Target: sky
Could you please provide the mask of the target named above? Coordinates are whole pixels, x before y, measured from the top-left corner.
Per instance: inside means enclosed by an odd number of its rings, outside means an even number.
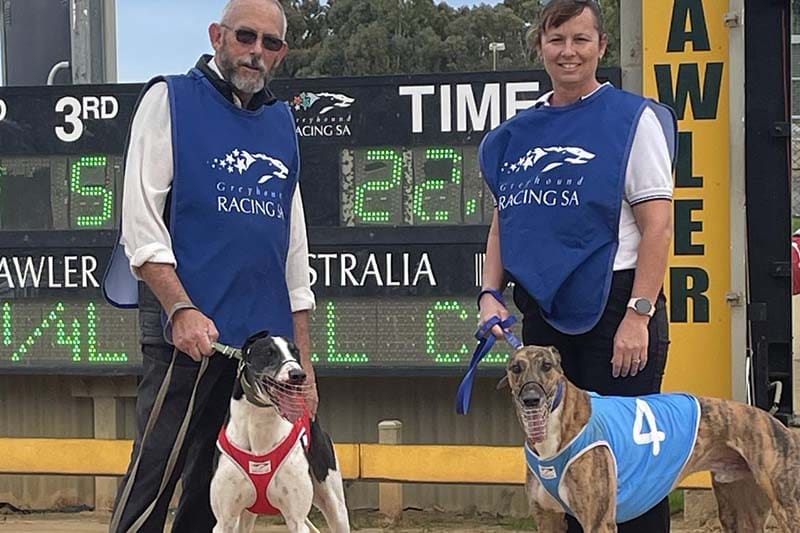
[[[117,30],[118,82],[143,82],[158,74],[182,73],[195,64],[200,55],[211,51],[207,33],[208,24],[218,18],[227,0],[122,0],[117,0]],[[447,0],[446,3],[455,7],[485,4],[497,4],[501,0]],[[156,18],[152,13],[159,13]]]

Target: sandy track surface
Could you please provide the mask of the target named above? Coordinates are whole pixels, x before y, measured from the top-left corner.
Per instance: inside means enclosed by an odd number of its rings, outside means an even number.
[[[388,531],[398,533],[475,533],[488,532],[519,533],[535,530],[530,520],[518,518],[501,518],[484,515],[466,517],[455,513],[436,512],[406,511],[402,520],[394,525],[376,512],[355,511],[353,515],[353,530],[365,533],[374,533]],[[52,513],[0,514],[0,530],[4,533],[106,533],[110,517],[108,513],[81,512],[79,513]],[[680,517],[674,517],[672,531],[676,533],[709,533],[721,531],[715,518],[711,518],[704,524],[688,524]],[[258,533],[286,533],[286,528],[276,519],[268,519],[260,518],[255,530]],[[313,516],[314,523],[324,531],[323,525],[324,521],[320,516]]]

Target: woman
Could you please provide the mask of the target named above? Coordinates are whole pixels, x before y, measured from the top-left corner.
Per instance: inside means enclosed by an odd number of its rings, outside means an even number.
[[[672,163],[676,141],[675,114],[660,104],[597,82],[596,70],[609,42],[596,1],[554,0],[543,9],[533,44],[551,79],[553,91],[542,96],[533,108],[522,112],[486,135],[480,150],[482,171],[497,203],[487,242],[483,287],[479,300],[481,323],[493,316],[509,316],[500,294],[509,280],[515,281],[514,300],[523,315],[524,344],[554,345],[561,352],[563,370],[577,386],[607,395],[637,396],[660,391],[669,340],[665,299],[662,289],[672,232]],[[619,532],[669,532],[669,507],[666,499],[639,518],[619,526]],[[581,532],[578,522],[569,516],[569,532]]]

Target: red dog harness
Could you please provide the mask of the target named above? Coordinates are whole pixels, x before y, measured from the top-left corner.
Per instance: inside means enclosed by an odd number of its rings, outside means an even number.
[[[270,503],[267,494],[267,488],[274,475],[290,451],[299,440],[306,451],[309,449],[310,419],[307,413],[295,422],[288,436],[271,451],[263,455],[255,455],[234,445],[228,438],[226,432],[226,426],[222,427],[219,434],[217,444],[220,451],[234,461],[252,482],[256,492],[256,499],[252,506],[248,507],[248,511],[256,514],[277,515],[281,512]]]

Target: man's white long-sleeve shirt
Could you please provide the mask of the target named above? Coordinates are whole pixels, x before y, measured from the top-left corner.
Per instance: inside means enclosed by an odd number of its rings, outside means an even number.
[[[163,217],[167,196],[171,188],[173,177],[173,153],[171,127],[171,117],[167,84],[163,82],[157,82],[151,86],[143,96],[133,118],[126,157],[123,201],[122,234],[121,239],[134,274],[138,278],[137,268],[148,262],[178,265],[172,249],[171,237]],[[298,185],[293,196],[290,224],[290,239],[286,265],[286,281],[291,303],[292,312],[314,309],[315,299],[310,287],[307,234],[301,193]],[[219,75],[219,70],[212,59],[208,66]],[[241,107],[241,101],[234,95],[234,102]]]

